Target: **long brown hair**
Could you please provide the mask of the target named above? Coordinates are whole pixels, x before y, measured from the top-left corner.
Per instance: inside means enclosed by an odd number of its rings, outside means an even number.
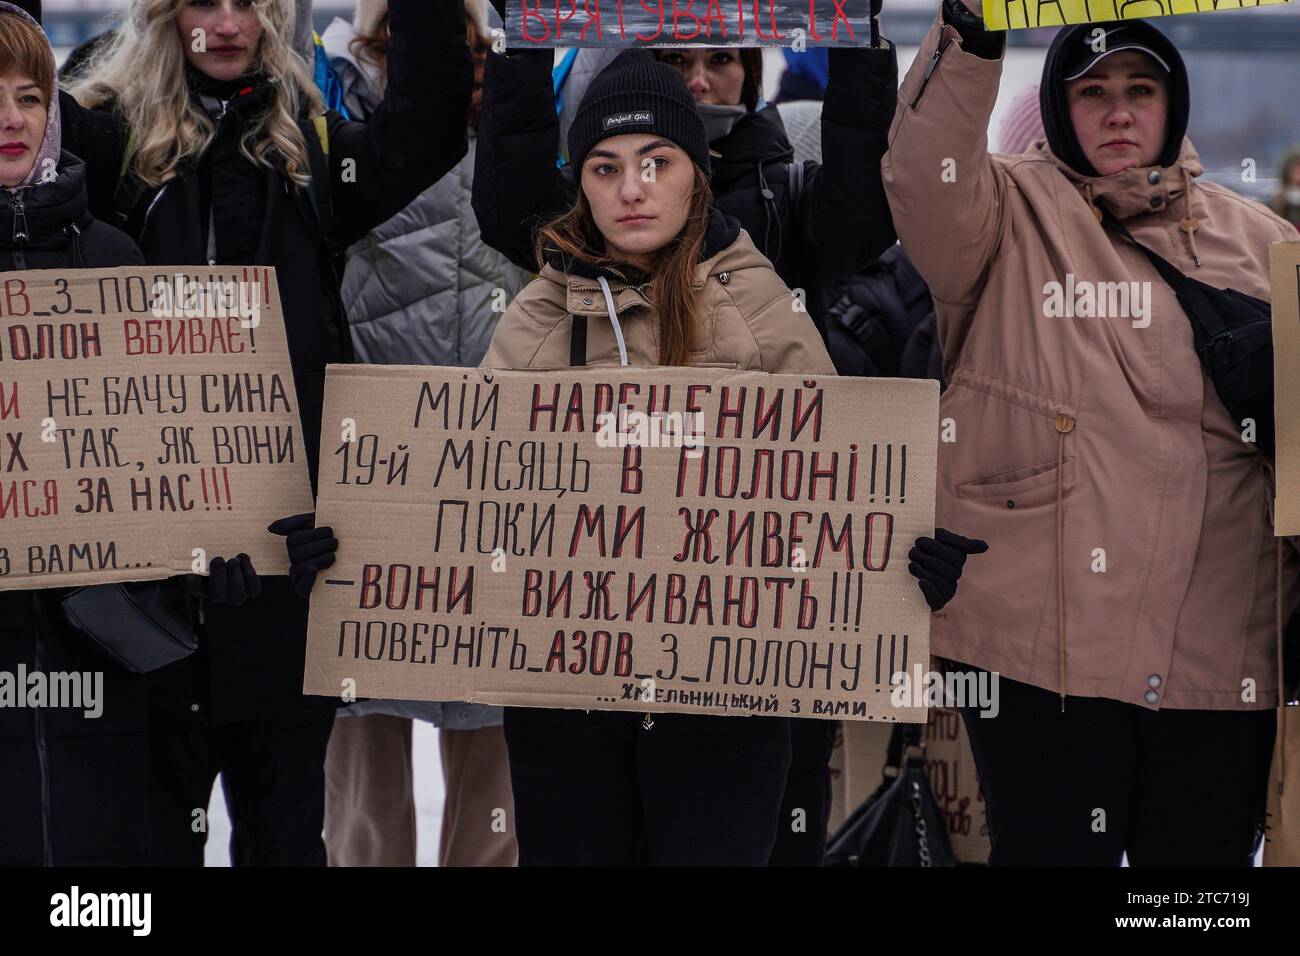
[[[659,365],[687,366],[696,316],[696,295],[693,286],[695,270],[703,247],[710,213],[711,191],[707,178],[699,167],[693,165],[695,179],[686,222],[676,237],[654,253],[650,273],[650,301],[657,313],[659,322]],[[627,277],[636,271],[632,266],[605,254],[605,241],[596,224],[584,192],[579,184],[575,206],[538,230],[535,250],[537,262],[544,262],[546,249],[556,249],[566,262],[578,259],[599,267],[608,267]]]

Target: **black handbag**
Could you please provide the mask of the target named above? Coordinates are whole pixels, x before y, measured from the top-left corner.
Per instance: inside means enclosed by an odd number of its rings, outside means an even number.
[[[925,725],[897,724],[891,736],[882,783],[829,839],[823,865],[857,867],[882,866],[909,867],[941,867],[956,866],[944,816],[935,799],[925,772],[923,734]]]
[[[1262,452],[1273,457],[1275,444],[1273,340],[1270,303],[1232,289],[1220,289],[1185,275],[1179,269],[1137,241],[1109,209],[1099,203],[1104,227],[1126,239],[1145,254],[1162,278],[1172,289],[1193,327],[1195,346],[1202,365],[1229,414],[1239,427],[1248,419],[1255,422],[1255,443]]]
[[[62,605],[67,619],[112,658],[132,673],[148,673],[189,655],[197,649],[198,643],[190,616],[188,594],[179,579],[97,585],[77,589],[65,596]]]

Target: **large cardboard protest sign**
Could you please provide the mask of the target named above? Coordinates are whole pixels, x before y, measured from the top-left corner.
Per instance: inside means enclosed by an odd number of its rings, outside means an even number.
[[[1300,534],[1300,241],[1272,243],[1270,249],[1272,318],[1273,322],[1276,444],[1276,479],[1275,534],[1281,536]]]
[[[331,365],[327,383],[317,516],[340,540],[336,564],[318,578],[312,596],[304,692],[362,698],[457,700],[513,705],[924,721],[923,700],[891,699],[891,676],[928,657],[929,610],[906,565],[914,537],[933,533],[938,391],[934,381],[816,378],[708,368],[585,368],[543,372]]]
[[[507,0],[505,22],[506,42],[513,46],[557,47],[754,46],[865,46],[870,44],[870,0],[568,0],[558,3],[547,0]]]
[[[0,589],[61,587],[116,581],[157,579],[207,569],[208,558],[248,552],[260,574],[287,572],[284,542],[264,530],[273,518],[311,509],[311,498],[295,392],[274,272],[265,268],[192,271],[154,268],[13,272],[0,276]]]
[[[1281,4],[1292,0],[983,0],[983,15],[986,28],[993,30],[1017,29],[1188,14]]]

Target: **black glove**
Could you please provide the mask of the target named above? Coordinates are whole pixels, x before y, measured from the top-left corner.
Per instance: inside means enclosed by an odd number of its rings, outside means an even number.
[[[248,554],[241,553],[234,558],[228,560],[221,557],[212,558],[209,565],[209,575],[205,578],[193,575],[187,576],[190,592],[214,604],[239,606],[261,594],[262,585]]]
[[[968,555],[984,553],[989,549],[987,543],[979,539],[969,539],[939,527],[934,538],[918,537],[914,546],[908,553],[909,560],[908,571],[918,579],[920,588],[932,612],[942,609],[955,595],[964,564]]]
[[[289,574],[294,591],[301,597],[309,597],[318,572],[334,564],[338,543],[330,527],[315,528],[315,513],[306,513],[277,520],[268,527],[268,531],[274,534],[286,536],[286,546],[291,566]]]

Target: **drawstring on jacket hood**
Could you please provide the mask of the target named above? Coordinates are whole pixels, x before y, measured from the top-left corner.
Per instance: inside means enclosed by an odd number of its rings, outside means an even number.
[[[775,200],[775,195],[767,183],[763,170],[763,163],[759,161],[754,164],[760,188],[760,195],[763,200],[764,208],[764,232],[762,248],[769,257],[771,261],[776,262],[780,260],[782,249],[782,232],[780,215]],[[770,237],[773,223],[776,227],[776,240],[774,249]]]
[[[617,342],[620,358],[620,365],[626,367],[629,363],[625,340],[614,303],[608,280],[604,275],[599,275],[598,280],[607,308],[607,313],[610,319]]]
[[[0,2],[0,13],[11,14],[24,20],[41,32],[49,49],[49,58],[53,80],[51,88],[44,91],[47,98],[48,114],[42,142],[31,170],[24,181],[9,191],[28,188],[44,181],[49,182],[58,176],[58,163],[62,150],[61,117],[59,106],[58,81],[54,52],[47,36],[36,19],[22,9],[8,2]]]
[[[722,195],[744,185],[751,176],[755,178],[763,211],[762,236],[751,228],[751,237],[769,260],[775,264],[780,263],[783,252],[783,221],[775,193],[766,177],[765,168],[775,164],[789,164],[794,162],[794,150],[790,143],[779,113],[775,106],[769,105],[741,116],[727,135],[710,141],[710,150],[713,161],[712,186],[716,195]]]

